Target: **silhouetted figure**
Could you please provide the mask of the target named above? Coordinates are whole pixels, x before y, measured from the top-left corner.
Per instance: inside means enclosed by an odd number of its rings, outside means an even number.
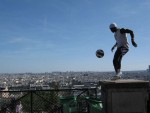
[[[114,34],[114,35],[116,42],[114,46],[113,46],[111,50],[113,53],[114,48],[117,47],[117,49],[114,55],[113,62],[114,67],[116,74],[113,78],[113,80],[121,78],[121,73],[122,75],[121,70],[121,64],[122,58],[129,50],[129,44],[127,38],[127,34],[130,34],[131,38],[132,45],[135,47],[137,47],[137,45],[134,40],[134,34],[132,30],[123,28],[119,29],[121,28],[118,28],[116,23],[111,23],[109,27],[110,29]]]
[[[21,101],[18,101],[16,107],[16,113],[22,113],[22,106]]]

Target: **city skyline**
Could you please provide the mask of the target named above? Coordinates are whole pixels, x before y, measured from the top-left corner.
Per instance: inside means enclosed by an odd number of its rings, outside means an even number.
[[[150,55],[148,51],[150,48],[149,41],[150,43],[150,31],[149,33],[150,25],[150,16],[148,13],[150,10],[150,1],[146,0],[141,1],[137,0],[133,1],[129,0],[115,1],[107,0],[109,1],[101,0],[45,0],[44,2],[40,0],[24,0],[20,1],[16,0],[6,0],[4,1],[0,1],[0,46],[0,73],[18,73],[33,72],[38,73],[38,72],[69,71],[114,71],[113,64],[112,62],[114,53],[111,52],[111,48],[115,43],[113,35],[109,29],[109,23],[116,22],[119,27],[129,28],[133,30],[135,35],[135,41],[138,45],[138,47],[134,48],[131,43],[130,35],[128,35],[128,39],[130,46],[130,50],[124,58],[122,62],[122,71],[139,70],[146,70],[150,62]],[[97,49],[103,49],[105,54],[103,58],[98,58],[94,55]]]

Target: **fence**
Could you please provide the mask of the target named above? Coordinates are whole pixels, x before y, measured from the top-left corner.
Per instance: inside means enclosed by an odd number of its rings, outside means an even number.
[[[20,113],[103,113],[103,105],[101,101],[101,99],[97,98],[97,89],[93,88],[95,89],[69,89],[49,90],[36,90],[16,91],[0,91],[0,113],[16,113],[16,110],[17,106],[21,107],[22,112]],[[150,109],[150,89],[149,92],[149,98],[147,104],[147,113],[149,113]]]
[[[67,89],[49,90],[35,90],[17,91],[0,91],[0,113],[15,113],[17,108],[21,108],[22,112],[25,113],[90,113],[90,106],[87,100],[93,98],[91,99],[97,98],[97,91],[94,87],[94,89]]]

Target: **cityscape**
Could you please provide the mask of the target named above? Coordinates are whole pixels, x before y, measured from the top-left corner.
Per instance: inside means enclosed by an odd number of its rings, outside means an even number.
[[[0,76],[0,112],[5,113],[15,113],[19,108],[21,113],[94,113],[101,113],[106,110],[103,103],[104,102],[104,95],[103,97],[104,92],[103,87],[101,84],[102,81],[109,80],[115,75],[115,71],[105,72],[96,72],[92,71],[80,72],[66,71],[68,72],[56,72],[34,73],[1,73]],[[129,79],[134,81],[139,80],[147,82],[149,87],[150,75],[150,65],[149,68],[145,70],[127,71],[123,71],[121,80],[125,79],[124,80],[128,81]],[[125,89],[130,91],[125,93],[131,93],[136,95],[134,96],[139,96],[137,91],[141,91],[143,100],[144,100],[147,99],[147,96],[143,96],[144,89],[140,87],[144,87],[141,82],[139,89],[135,88],[135,92],[132,93],[130,88]],[[148,105],[143,103],[142,105],[147,105],[146,111],[149,111],[149,103]],[[141,103],[142,101],[140,100],[137,102]],[[137,101],[135,100],[132,102],[134,103]],[[146,100],[146,104],[149,101]],[[117,94],[122,94],[121,92]],[[73,112],[68,112],[71,110]],[[126,98],[130,98],[129,96]],[[130,107],[127,108],[130,109]],[[136,106],[131,106],[134,107]]]
[[[58,87],[56,88],[62,89],[71,88],[69,89],[76,88],[93,88],[97,87],[99,81],[109,79],[110,79],[116,74],[113,72],[94,72],[90,71],[84,72],[78,72],[68,71],[66,72],[54,72],[36,73],[1,73],[0,76],[0,84],[1,90],[9,91],[22,90],[37,90],[54,89],[56,85]],[[148,70],[130,71],[123,71],[122,79],[134,79],[150,81],[150,65]]]
[[[97,0],[15,0],[0,0],[0,7],[0,59],[0,113],[150,113],[150,54],[146,51],[150,49],[149,27],[150,23],[150,15],[147,14],[150,10],[150,0],[120,0],[115,1]],[[100,50],[100,56],[98,52],[96,52]]]

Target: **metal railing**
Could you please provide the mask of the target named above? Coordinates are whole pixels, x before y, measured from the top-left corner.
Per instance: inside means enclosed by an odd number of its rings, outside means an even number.
[[[89,113],[89,106],[86,99],[89,98],[97,98],[97,89],[95,88],[91,89],[67,89],[49,90],[34,90],[16,91],[0,91],[0,113],[15,113],[18,106],[21,108],[22,112],[23,113],[64,113],[66,105],[70,110],[70,113],[85,113]],[[72,112],[71,111],[72,108]]]

